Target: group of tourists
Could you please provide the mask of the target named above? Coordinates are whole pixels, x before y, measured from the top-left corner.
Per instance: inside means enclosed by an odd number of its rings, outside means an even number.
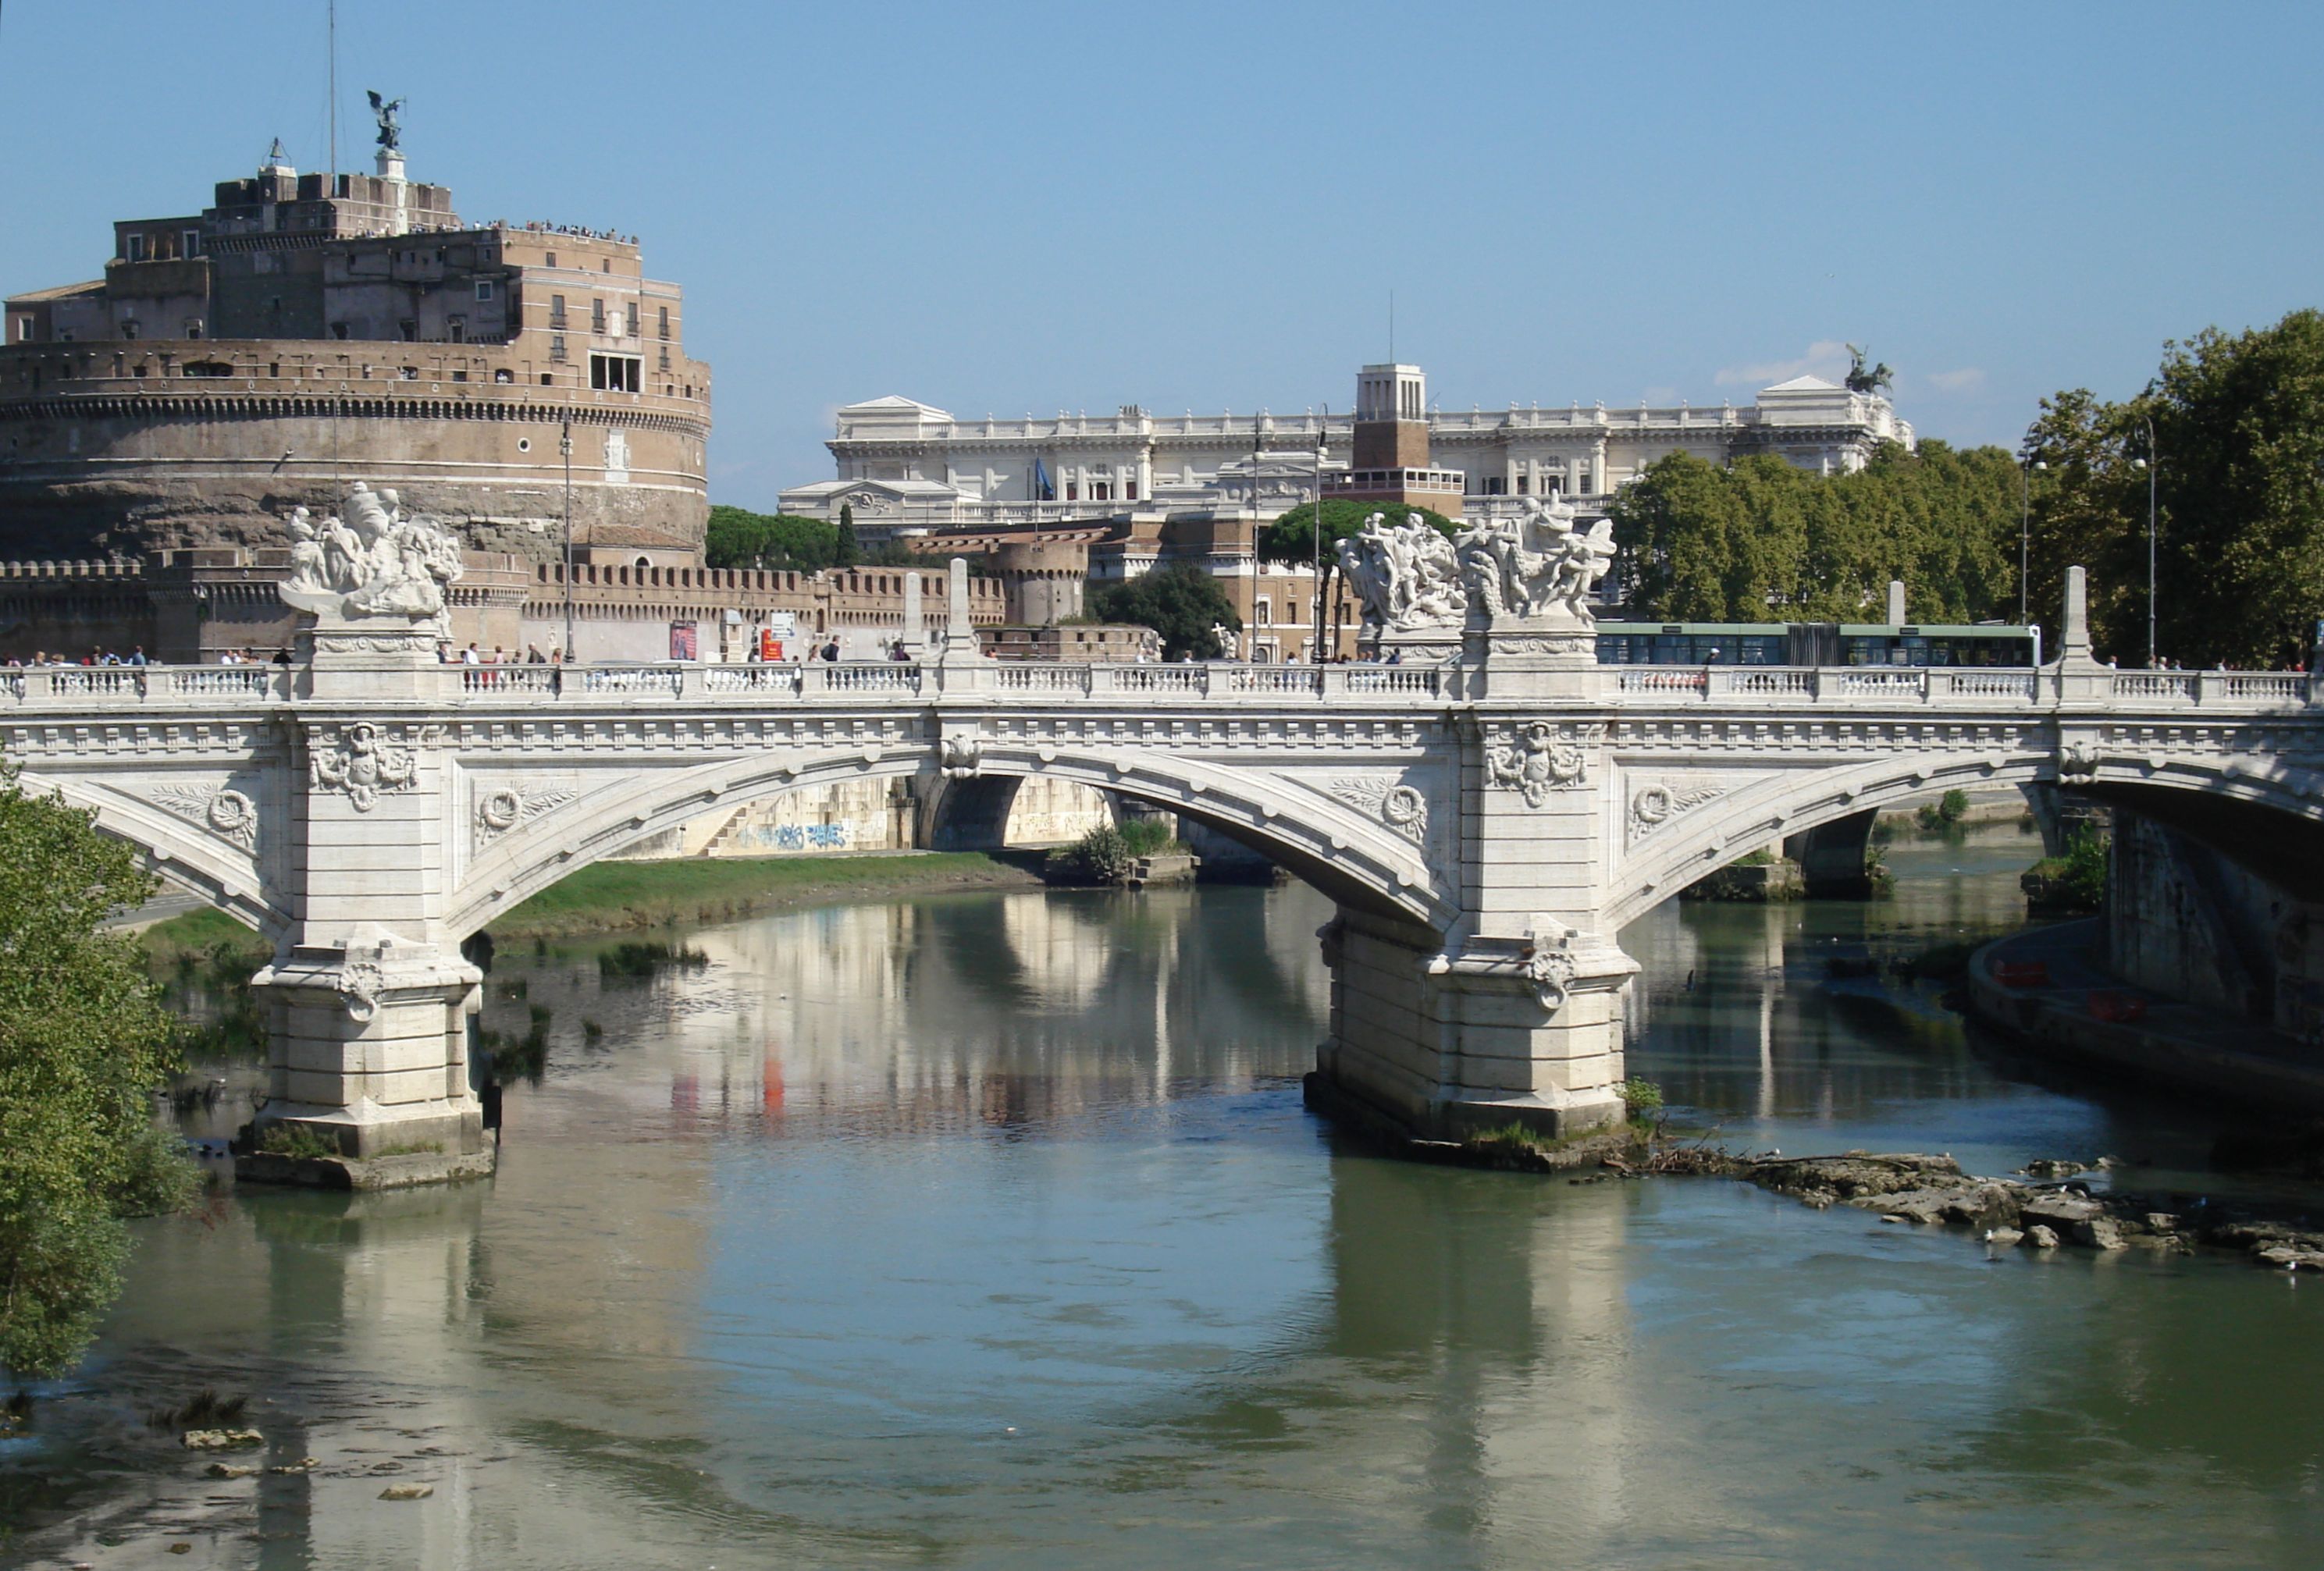
[[[545,653],[537,643],[529,643],[521,657],[497,645],[490,653],[480,652],[477,643],[472,642],[463,648],[457,648],[447,639],[438,643],[438,653],[439,663],[469,666],[512,665],[561,665],[566,662],[561,646]]]
[[[35,651],[28,657],[11,657],[5,661],[8,668],[84,666],[143,666],[150,663],[141,646],[136,646],[125,656],[103,648],[93,648],[87,655],[77,657],[61,652]]]

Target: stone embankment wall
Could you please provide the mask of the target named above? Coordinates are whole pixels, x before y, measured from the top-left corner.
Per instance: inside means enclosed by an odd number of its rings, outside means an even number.
[[[2324,1035],[2324,905],[2286,890],[2199,841],[2130,813],[2116,811],[2112,843],[2105,922],[2108,968],[2124,979],[2175,998],[2265,1024],[2306,1041]]]

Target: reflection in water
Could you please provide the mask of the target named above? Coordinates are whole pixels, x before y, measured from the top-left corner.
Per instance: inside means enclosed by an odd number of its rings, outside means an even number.
[[[40,1553],[108,1565],[538,1566],[806,1564],[1480,1566],[2022,1562],[2295,1564],[2319,1526],[2318,1293],[2231,1264],[2136,1257],[2037,1259],[1707,1181],[1573,1182],[1408,1165],[1337,1142],[1297,1105],[1324,1009],[1316,896],[1298,889],[971,896],[807,912],[687,934],[712,964],[637,987],[604,984],[588,951],[502,956],[493,1011],[552,1010],[548,1079],[511,1091],[504,1166],[488,1185],[387,1197],[235,1196],[208,1222],[152,1225],[88,1380],[42,1406],[41,1445],[5,1462]],[[1885,905],[1665,906],[1625,935],[1643,961],[1631,1065],[1742,1139],[1806,1147],[1923,1144],[1997,1169],[2038,1153],[2200,1141],[2140,1111],[2009,1083],[1973,1056],[1933,1000],[1865,978],[1830,981],[1827,961],[2011,921],[2021,845],[1993,840],[1895,850],[1901,894]],[[257,1393],[270,1461],[320,1457],[314,1474],[217,1481],[137,1415],[202,1385]],[[434,1485],[423,1502],[379,1500],[399,1480]]]

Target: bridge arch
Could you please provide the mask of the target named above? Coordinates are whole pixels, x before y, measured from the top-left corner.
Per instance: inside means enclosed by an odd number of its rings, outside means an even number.
[[[2248,757],[2215,759],[2102,755],[2063,776],[2054,749],[1902,756],[1832,767],[1782,770],[1684,813],[1665,828],[1640,837],[1610,892],[1605,914],[1609,930],[1616,930],[1757,846],[1859,813],[1886,808],[1947,789],[2047,784],[2151,813],[2159,803],[2168,816],[2173,801],[2209,804],[2214,818],[2220,806],[2275,813],[2306,826],[2324,843],[2324,777],[2272,758]],[[1631,805],[1623,803],[1622,819],[1627,824]]]
[[[985,739],[972,780],[1016,776],[1056,778],[1147,803],[1236,834],[1342,904],[1445,932],[1459,915],[1455,892],[1431,869],[1420,846],[1343,804],[1278,776],[1142,748],[1101,751],[996,744]],[[762,757],[632,773],[512,827],[479,850],[447,902],[445,920],[450,937],[464,937],[575,871],[715,807],[742,807],[787,793],[844,781],[937,775],[930,745],[866,742],[778,758]]]
[[[96,781],[54,776],[26,769],[17,778],[27,795],[53,795],[70,806],[94,812],[97,831],[136,847],[157,875],[271,940],[279,941],[288,933],[291,919],[272,903],[256,856],[235,854],[217,837],[193,822]]]

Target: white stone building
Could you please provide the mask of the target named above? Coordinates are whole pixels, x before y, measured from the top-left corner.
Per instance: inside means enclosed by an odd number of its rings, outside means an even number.
[[[1162,416],[1129,405],[1110,415],[969,418],[893,395],[840,409],[832,441],[836,478],[783,491],[782,511],[835,519],[844,504],[867,539],[904,528],[1167,513],[1223,507],[1276,513],[1314,496],[1319,476],[1348,468],[1353,418],[1259,413]],[[1914,434],[1886,399],[1805,375],[1761,390],[1749,408],[1510,407],[1507,409],[1426,412],[1434,466],[1463,473],[1466,513],[1499,511],[1494,501],[1560,491],[1588,509],[1663,456],[1683,450],[1716,463],[1765,452],[1825,473],[1859,469],[1883,440],[1912,446]]]

